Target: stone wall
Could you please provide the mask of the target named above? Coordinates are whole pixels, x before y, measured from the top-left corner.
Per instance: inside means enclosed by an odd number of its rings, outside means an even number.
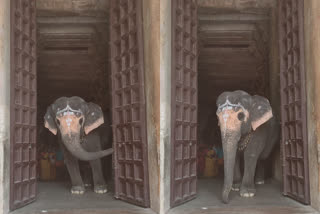
[[[311,206],[320,211],[320,187],[319,183],[320,177],[319,171],[320,157],[320,144],[319,140],[320,126],[320,98],[319,94],[320,88],[319,81],[320,83],[320,63],[319,59],[320,53],[320,29],[319,25],[320,15],[320,0],[305,0],[304,3],[305,45],[305,66],[307,86],[307,98],[308,138],[309,160],[309,172],[310,186]]]
[[[279,35],[278,26],[278,10],[277,5],[275,5],[270,12],[270,40],[269,47],[270,45],[269,60],[269,66],[270,98],[270,102],[272,106],[275,115],[279,120],[281,119],[280,110],[280,78],[279,74],[280,70],[279,51],[279,46],[278,33]],[[281,154],[280,153],[280,144],[278,144],[275,149],[272,155],[272,176],[278,181],[282,182],[282,164],[280,158]]]
[[[160,120],[160,99],[159,101],[160,93],[160,59],[159,55],[160,35],[160,21],[159,0],[143,0],[144,38],[144,56],[145,88],[147,117],[147,129],[148,151],[148,161],[150,196],[150,208],[158,213],[160,212],[160,204],[161,198],[159,198],[160,190],[160,169],[159,160],[160,152],[159,154],[160,140],[159,132]]]

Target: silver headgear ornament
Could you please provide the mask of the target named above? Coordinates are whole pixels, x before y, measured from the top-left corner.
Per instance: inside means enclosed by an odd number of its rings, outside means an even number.
[[[221,105],[219,105],[218,110],[219,111],[229,110],[233,108],[239,107],[243,109],[244,111],[245,109],[239,102],[238,104],[234,104],[230,103],[231,102],[227,99],[225,103]]]
[[[62,112],[64,116],[67,115],[75,115],[73,114],[78,113],[82,114],[82,111],[80,110],[75,110],[70,107],[68,103],[67,107],[57,112],[56,115],[62,114]]]

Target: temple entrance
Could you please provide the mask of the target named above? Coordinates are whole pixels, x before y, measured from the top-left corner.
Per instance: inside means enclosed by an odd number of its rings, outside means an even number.
[[[249,8],[243,9],[228,7],[224,8],[220,5],[214,7],[204,6],[200,7],[195,1],[178,1],[172,4],[174,13],[173,24],[173,66],[172,77],[173,81],[172,146],[172,154],[171,207],[186,203],[180,207],[173,209],[172,213],[200,208],[206,209],[213,206],[224,206],[221,200],[224,173],[223,164],[223,153],[219,126],[216,114],[216,101],[218,96],[225,91],[243,90],[252,95],[258,95],[266,97],[271,103],[275,117],[282,121],[282,143],[278,142],[271,155],[266,161],[265,172],[266,177],[264,185],[256,185],[257,195],[252,199],[241,198],[238,192],[231,192],[230,206],[246,206],[262,204],[273,204],[289,206],[294,206],[298,204],[282,195],[288,196],[304,204],[309,204],[309,191],[306,130],[305,103],[300,95],[305,93],[303,63],[303,52],[298,52],[299,39],[302,35],[303,27],[301,20],[303,12],[303,5],[296,1],[288,1],[273,8]],[[277,59],[280,50],[281,69]],[[280,28],[278,33],[278,22],[282,23]],[[285,36],[289,31],[293,37]],[[279,51],[278,35],[281,39]],[[274,14],[279,13],[279,20]],[[295,84],[303,84],[302,88]]]
[[[28,207],[16,212],[33,211],[46,211],[50,209],[104,209],[112,207],[116,209],[135,209],[144,212],[141,207],[149,207],[149,198],[147,150],[145,119],[144,85],[142,25],[142,1],[82,1],[65,1],[60,4],[45,0],[19,1],[11,1],[12,26],[12,85],[11,172],[10,210],[14,210],[30,204]],[[114,148],[113,156],[102,158],[102,170],[107,183],[109,192],[105,194],[97,194],[93,192],[91,169],[86,162],[79,162],[83,181],[88,184],[83,197],[70,194],[71,185],[69,175],[65,165],[63,152],[58,145],[57,138],[45,128],[43,119],[48,107],[59,97],[80,96],[87,102],[93,102],[100,106],[104,115],[104,124],[99,128],[103,129],[101,136],[102,149]]]

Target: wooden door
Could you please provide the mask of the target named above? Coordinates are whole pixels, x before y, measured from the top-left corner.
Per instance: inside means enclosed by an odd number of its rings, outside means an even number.
[[[110,44],[111,52],[112,108],[113,141],[114,155],[115,185],[115,197],[133,204],[139,205],[145,207],[149,207],[148,167],[146,125],[146,107],[144,89],[143,36],[142,7],[142,0],[112,0],[110,8],[110,34],[111,40]]]
[[[198,104],[197,95],[198,91],[197,72],[197,0],[173,0],[172,3],[172,89],[172,135],[171,140],[172,144],[171,151],[171,207],[181,204],[196,197],[197,183],[197,164],[196,160],[197,142],[197,118]]]
[[[36,126],[37,104],[36,95],[37,91],[36,80],[37,76],[36,69],[36,0],[11,0],[11,89],[11,113],[10,117],[11,123],[10,131],[11,143],[11,156],[10,165],[11,169],[10,184],[10,210],[16,209],[34,201],[36,197]]]
[[[281,93],[281,114],[282,142],[283,170],[284,194],[296,200],[306,204],[310,204],[309,183],[307,126],[306,109],[307,105],[306,96],[306,82],[304,66],[304,4],[304,0],[280,0],[279,5],[280,59],[281,69],[280,73]]]

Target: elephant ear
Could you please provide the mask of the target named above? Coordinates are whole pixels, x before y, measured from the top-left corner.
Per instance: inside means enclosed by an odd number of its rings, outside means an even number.
[[[55,116],[53,112],[53,105],[50,105],[47,109],[47,111],[44,117],[44,126],[48,129],[55,135],[57,134],[57,127],[55,121]]]
[[[86,112],[85,119],[84,127],[85,133],[86,134],[88,135],[90,132],[98,127],[105,122],[104,121],[103,113],[100,106],[97,105],[93,103],[87,103],[88,107]]]
[[[257,95],[256,95],[252,97],[251,112],[250,110],[251,123],[252,129],[255,130],[260,126],[265,123],[270,119],[273,117],[272,109],[268,99],[265,98]]]

